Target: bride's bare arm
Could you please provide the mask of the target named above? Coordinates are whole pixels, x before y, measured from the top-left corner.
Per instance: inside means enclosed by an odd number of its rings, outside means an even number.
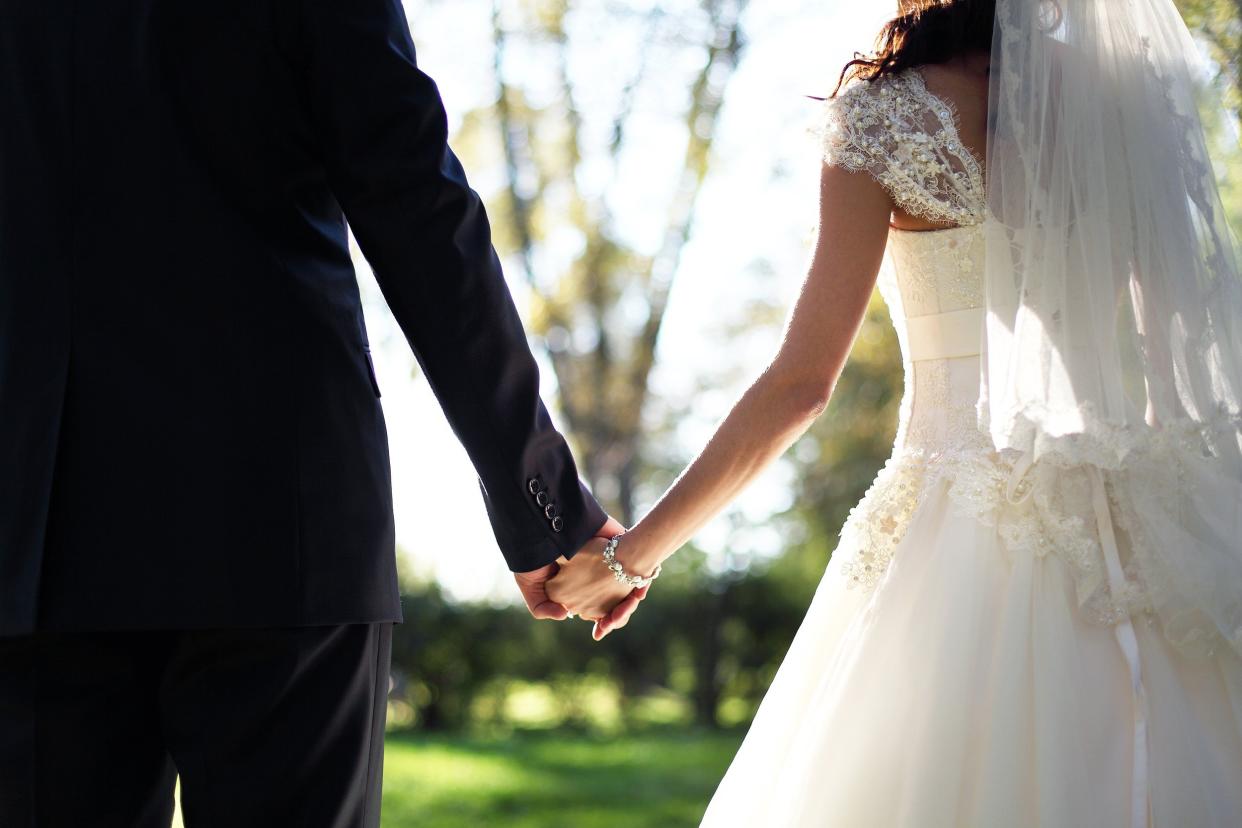
[[[618,557],[629,572],[647,575],[730,503],[756,476],[802,435],[827,406],[861,324],[881,265],[893,204],[887,192],[871,176],[824,165],[822,173],[818,237],[812,262],[786,326],[781,346],[770,364],[735,404],[702,451],[651,510],[618,545]]]

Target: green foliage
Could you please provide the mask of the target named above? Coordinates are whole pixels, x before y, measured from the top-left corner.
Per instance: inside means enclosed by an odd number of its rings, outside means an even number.
[[[1242,0],[1177,0],[1177,5],[1188,26],[1199,39],[1206,44],[1213,59],[1219,67],[1226,104],[1237,113],[1242,106]]]
[[[756,566],[744,571],[714,576],[693,546],[672,559],[648,599],[624,631],[595,643],[588,624],[580,621],[534,622],[523,608],[454,604],[445,600],[436,584],[412,584],[403,599],[406,622],[394,627],[390,726],[434,731],[460,729],[489,733],[568,727],[586,732],[609,733],[635,726],[700,724],[711,727],[748,721],[805,612],[808,598],[803,589],[793,589],[782,567]]]
[[[592,645],[586,623],[535,623],[523,609],[507,606],[456,604],[447,601],[436,583],[416,585],[403,599],[405,622],[393,628],[394,724],[419,727],[432,730],[508,724],[511,720],[505,688],[517,688],[521,682],[543,682],[552,686],[589,675],[608,675],[611,669]],[[548,725],[589,724],[590,715],[578,712],[568,692]]]

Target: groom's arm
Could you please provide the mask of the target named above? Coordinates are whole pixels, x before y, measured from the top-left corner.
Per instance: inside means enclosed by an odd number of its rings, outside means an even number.
[[[530,571],[575,553],[604,525],[606,515],[580,481],[573,457],[539,397],[539,373],[495,253],[484,208],[447,143],[446,116],[435,83],[418,69],[409,30],[400,0],[276,0],[279,29],[291,60],[303,77],[306,103],[312,113],[331,185],[384,294],[447,417],[474,464],[496,538],[512,572]]]

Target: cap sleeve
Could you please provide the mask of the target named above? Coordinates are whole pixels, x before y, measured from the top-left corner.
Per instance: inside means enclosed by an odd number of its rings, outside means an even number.
[[[889,164],[889,155],[885,146],[885,117],[879,108],[880,101],[866,82],[856,81],[835,97],[825,101],[818,122],[813,131],[820,139],[823,163],[850,171],[866,171],[882,183]]]
[[[909,71],[871,81],[855,80],[835,97],[825,101],[812,132],[819,138],[824,164],[854,172],[866,172],[883,186],[899,208],[912,215],[952,224],[976,224],[983,220],[984,193],[981,169],[958,138],[952,110],[928,93],[918,73]]]

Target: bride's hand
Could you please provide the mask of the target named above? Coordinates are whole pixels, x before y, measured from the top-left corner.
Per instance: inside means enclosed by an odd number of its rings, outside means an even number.
[[[593,632],[593,637],[597,642],[610,633],[625,626],[641,601],[645,598],[650,587],[649,585],[634,590],[604,617],[596,620]]]
[[[631,587],[617,580],[605,561],[602,554],[607,541],[597,537],[585,546],[570,559],[562,558],[558,559],[559,571],[547,584],[548,599],[564,606],[566,610],[588,620],[599,620],[607,618],[614,609],[634,591]]]

